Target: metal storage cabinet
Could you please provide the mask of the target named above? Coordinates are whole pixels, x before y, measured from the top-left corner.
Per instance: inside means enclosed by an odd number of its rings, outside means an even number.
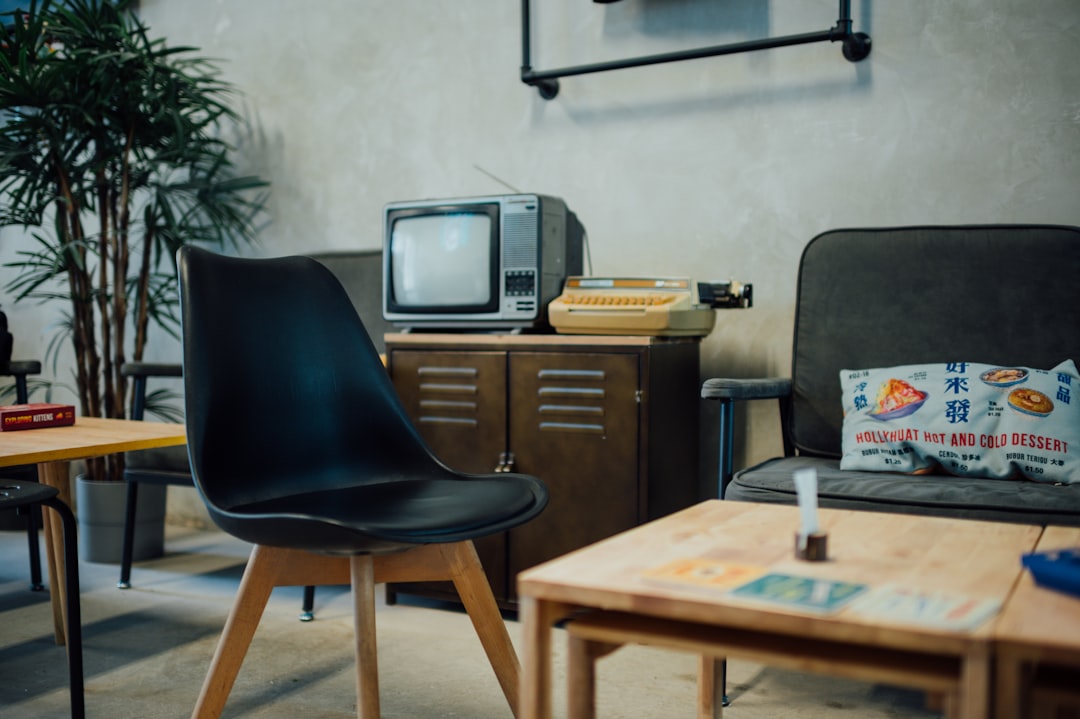
[[[697,339],[564,335],[390,334],[386,335],[387,365],[398,393],[423,436],[444,463],[465,472],[517,471],[540,477],[550,489],[550,505],[539,518],[513,531],[476,543],[498,603],[505,609],[516,608],[515,576],[524,569],[701,500],[698,467],[699,344]],[[456,600],[456,594],[448,584],[394,585],[390,591],[391,602],[395,592]]]

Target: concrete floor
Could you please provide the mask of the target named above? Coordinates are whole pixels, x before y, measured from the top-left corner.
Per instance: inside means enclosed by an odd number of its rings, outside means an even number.
[[[165,557],[135,565],[132,590],[117,590],[118,566],[80,562],[87,717],[175,718],[189,716],[248,555],[247,546],[218,532],[169,527]],[[330,587],[317,590],[315,622],[299,623],[300,588],[275,591],[223,715],[254,719],[343,717],[356,716],[350,597],[346,587]],[[512,716],[465,614],[409,603],[379,607],[378,632],[382,708],[384,719],[508,719]],[[25,533],[4,530],[0,535],[0,717],[7,719],[65,717],[69,713],[65,651],[54,644],[47,592],[29,592]],[[734,660],[729,665],[729,692],[734,701],[724,714],[735,719],[798,717],[808,719],[853,719],[933,717],[917,692],[774,669]],[[598,716],[605,718],[695,717],[695,657],[640,647],[626,647],[598,663]],[[556,717],[565,716],[563,638],[555,636]],[[508,621],[509,631],[520,652],[520,624]]]

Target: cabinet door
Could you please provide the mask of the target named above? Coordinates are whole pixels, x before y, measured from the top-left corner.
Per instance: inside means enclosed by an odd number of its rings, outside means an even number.
[[[494,471],[506,449],[506,354],[502,352],[396,351],[392,355],[392,371],[395,388],[422,435],[442,461],[459,472],[489,473]]]
[[[506,354],[502,352],[409,351],[393,350],[390,362],[394,385],[408,413],[437,457],[452,468],[462,472],[492,473],[506,449]],[[507,592],[507,561],[505,533],[475,541],[479,556],[497,599],[504,602]],[[435,594],[444,598],[456,599],[457,595],[450,583],[425,584],[425,594]]]
[[[639,424],[639,354],[618,354],[515,352],[510,355],[510,447],[516,459],[516,470],[539,477],[547,485],[550,497],[548,507],[538,518],[509,532],[511,596],[516,596],[513,579],[519,571],[635,526],[640,520]]]

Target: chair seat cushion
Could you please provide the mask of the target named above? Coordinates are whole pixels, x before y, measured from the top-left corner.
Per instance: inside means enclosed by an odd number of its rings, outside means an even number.
[[[958,477],[943,475],[909,475],[839,469],[839,460],[801,456],[773,459],[739,472],[727,488],[725,499],[773,503],[796,504],[796,495],[792,475],[797,470],[811,467],[818,472],[819,506],[1035,524],[1053,524],[1080,527],[1080,485],[1055,485],[1019,480],[1000,480]]]
[[[401,546],[476,538],[517,525],[533,515],[538,503],[543,501],[543,492],[537,493],[535,478],[506,473],[495,478],[399,480],[284,496],[229,508],[226,522],[232,524],[229,518],[245,526],[243,538],[257,543],[308,549],[315,525],[340,538],[336,546],[327,546],[327,535],[318,541],[324,544],[317,551],[338,552],[386,551],[388,542]],[[268,536],[260,537],[255,520],[264,519],[275,528]],[[295,533],[282,531],[290,519],[295,520]]]

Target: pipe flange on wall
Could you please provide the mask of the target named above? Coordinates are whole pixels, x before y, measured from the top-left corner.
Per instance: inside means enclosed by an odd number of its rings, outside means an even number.
[[[871,51],[872,43],[870,36],[862,31],[848,35],[843,41],[843,46],[842,51],[845,58],[852,62],[858,62],[868,57]]]

